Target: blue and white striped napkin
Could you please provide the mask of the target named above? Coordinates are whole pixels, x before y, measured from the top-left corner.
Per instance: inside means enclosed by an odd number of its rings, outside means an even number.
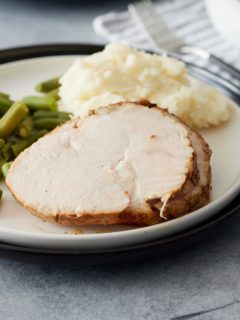
[[[203,0],[163,0],[155,3],[157,11],[161,14],[169,26],[175,32],[177,36],[181,37],[183,41],[190,45],[195,45],[203,48],[221,58],[227,62],[233,65],[240,70],[240,51],[233,47],[223,39],[219,33],[215,30],[208,17],[206,10],[205,5]],[[96,33],[106,38],[107,41],[115,41],[123,42],[136,47],[146,49],[153,49],[151,45],[148,41],[140,25],[132,18],[128,11],[124,12],[112,12],[95,18],[93,24]]]

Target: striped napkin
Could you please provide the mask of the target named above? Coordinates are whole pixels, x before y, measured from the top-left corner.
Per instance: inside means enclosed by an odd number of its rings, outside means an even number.
[[[206,11],[205,5],[203,0],[166,0],[155,2],[156,9],[167,22],[170,28],[185,42],[190,45],[195,45],[203,48],[221,58],[227,62],[233,65],[240,70],[240,51],[233,47],[223,39],[219,33],[214,28],[210,21]],[[100,35],[106,38],[106,40],[113,42],[116,41],[125,43],[138,48],[149,49],[153,49],[151,45],[148,41],[142,28],[131,16],[127,11],[125,12],[112,12],[98,17],[94,19],[93,24],[94,30]]]

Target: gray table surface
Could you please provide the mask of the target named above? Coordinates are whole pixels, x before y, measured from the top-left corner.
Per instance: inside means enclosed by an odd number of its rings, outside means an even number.
[[[17,319],[101,319],[105,320],[132,319],[219,319],[240,319],[240,217],[236,216],[223,232],[218,233],[216,237],[189,249],[149,261],[134,263],[127,265],[81,267],[72,266],[65,267],[46,265],[39,265],[7,260],[0,256],[0,320]],[[66,1],[64,5],[61,1],[26,1],[0,0],[0,48],[39,43],[66,42],[88,42],[101,43],[105,41],[97,36],[92,29],[91,22],[94,16],[111,10],[124,8],[126,3],[118,1],[98,2],[89,1],[83,6],[76,2]]]

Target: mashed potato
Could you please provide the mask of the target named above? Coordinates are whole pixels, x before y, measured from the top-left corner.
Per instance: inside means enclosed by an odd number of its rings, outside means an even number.
[[[188,76],[187,69],[184,63],[169,57],[148,54],[119,44],[109,44],[103,51],[78,60],[68,69],[61,79],[60,95],[61,99],[60,108],[65,111],[71,112],[75,115],[86,116],[89,111],[108,104],[123,101],[136,101],[140,99],[146,99],[161,106],[177,116],[190,125],[199,128],[208,127],[212,125],[217,125],[229,118],[228,98],[226,98],[215,89],[204,84]]]

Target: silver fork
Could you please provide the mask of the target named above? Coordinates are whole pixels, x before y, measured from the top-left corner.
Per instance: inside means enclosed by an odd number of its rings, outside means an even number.
[[[178,58],[182,58],[184,55],[188,54],[199,57],[204,60],[208,63],[217,65],[223,71],[228,73],[234,78],[240,82],[240,71],[226,63],[222,60],[214,55],[203,49],[198,47],[185,45],[185,43],[178,37],[174,33],[168,26],[160,14],[157,13],[155,8],[151,0],[144,0],[129,5],[128,9],[133,18],[140,24],[145,32],[148,39],[153,46],[156,52],[161,54],[168,55]]]

